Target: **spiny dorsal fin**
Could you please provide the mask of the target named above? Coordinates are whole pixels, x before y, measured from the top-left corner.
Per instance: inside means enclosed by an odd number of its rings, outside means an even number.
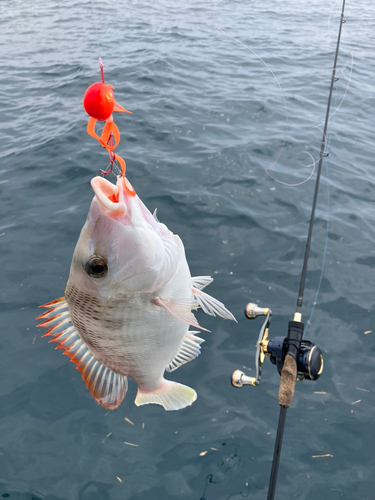
[[[229,319],[237,322],[234,316],[229,310],[225,308],[224,304],[202,291],[195,288],[192,289],[195,299],[206,314],[213,316],[219,316],[225,319]]]
[[[196,358],[200,353],[200,344],[205,340],[194,335],[199,332],[192,331],[188,331],[184,337],[181,344],[178,352],[174,359],[170,362],[166,368],[167,371],[170,372],[174,371],[182,365]]]
[[[53,305],[56,306],[37,318],[47,320],[37,326],[48,328],[47,334],[42,335],[54,337],[49,341],[58,344],[56,349],[64,349],[63,354],[67,355],[71,361],[75,363],[80,371],[83,379],[92,396],[101,405],[106,409],[111,410],[118,408],[126,394],[128,385],[127,378],[117,374],[107,368],[97,360],[79,336],[71,322],[67,303],[62,298],[40,307],[49,307]],[[66,329],[64,325],[67,323],[71,324]],[[64,309],[65,311],[59,312]]]

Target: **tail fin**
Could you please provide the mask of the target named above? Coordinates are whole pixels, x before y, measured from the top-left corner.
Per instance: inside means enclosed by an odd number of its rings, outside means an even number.
[[[143,392],[138,388],[137,396],[134,403],[138,406],[151,403],[155,404],[159,404],[163,406],[165,410],[178,410],[186,407],[192,404],[197,398],[196,392],[191,388],[187,386],[174,382],[163,379],[162,387],[153,392]]]

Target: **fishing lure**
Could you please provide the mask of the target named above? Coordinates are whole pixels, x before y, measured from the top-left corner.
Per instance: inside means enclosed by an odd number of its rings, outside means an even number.
[[[131,114],[131,112],[122,107],[115,101],[115,97],[113,92],[114,86],[105,83],[103,65],[101,58],[99,59],[102,81],[92,84],[86,91],[83,98],[83,106],[85,110],[90,117],[88,122],[87,129],[88,134],[99,141],[102,146],[108,151],[110,158],[110,167],[108,171],[101,171],[105,175],[112,171],[114,162],[117,160],[121,168],[123,178],[125,179],[126,164],[123,158],[115,154],[115,149],[120,141],[120,132],[113,120],[112,112],[125,112]],[[95,126],[98,120],[106,122],[102,132],[99,137],[95,130]]]

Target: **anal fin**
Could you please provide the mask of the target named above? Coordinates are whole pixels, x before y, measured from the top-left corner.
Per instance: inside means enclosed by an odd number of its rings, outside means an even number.
[[[191,405],[197,398],[197,394],[192,388],[175,382],[163,379],[163,382],[160,388],[152,392],[144,392],[139,389],[134,403],[138,406],[149,404],[157,404],[161,405],[168,411],[181,409]]]
[[[174,371],[182,365],[196,358],[200,353],[200,344],[205,340],[194,335],[200,332],[188,331],[184,337],[181,345],[177,354],[174,359],[170,362],[166,368],[167,371],[170,372]]]
[[[119,407],[125,396],[127,391],[128,385],[127,377],[117,374],[106,367],[97,360],[92,353],[85,359],[85,363],[82,367],[81,364],[77,364],[77,368],[81,371],[82,377],[85,382],[86,386],[90,391],[92,397],[96,399],[96,402],[108,410],[113,410]]]

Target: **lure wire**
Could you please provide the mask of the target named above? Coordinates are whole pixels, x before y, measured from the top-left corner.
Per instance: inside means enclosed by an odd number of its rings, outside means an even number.
[[[321,175],[323,159],[327,155],[326,148],[326,144],[327,130],[330,113],[330,107],[334,83],[337,81],[336,74],[336,69],[339,49],[341,36],[342,26],[345,22],[344,18],[345,0],[343,0],[340,21],[339,31],[338,35],[330,88],[327,106],[322,140],[314,194],[307,238],[304,258],[298,295],[296,309],[296,313],[300,318],[303,301],[308,261],[309,257],[313,227],[317,202],[319,186]],[[276,488],[279,465],[287,411],[288,406],[280,404],[280,411],[277,431],[273,459],[269,485],[267,500],[274,500]],[[279,394],[279,402],[280,400],[280,392]]]

